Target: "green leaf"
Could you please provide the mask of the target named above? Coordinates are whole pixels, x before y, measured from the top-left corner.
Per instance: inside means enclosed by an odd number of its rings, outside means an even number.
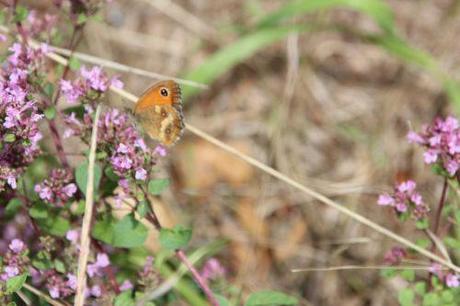
[[[421,247],[423,248],[427,248],[431,245],[431,241],[428,239],[424,238],[420,238],[416,240],[416,244]]]
[[[18,275],[7,280],[6,285],[7,288],[6,291],[7,294],[11,294],[21,289],[26,280],[29,274],[25,273],[24,274]]]
[[[246,301],[245,306],[271,305],[297,305],[298,301],[296,298],[277,291],[260,291],[251,294]]]
[[[422,305],[425,306],[439,306],[440,304],[440,297],[435,293],[428,293],[423,296],[423,301]]]
[[[14,21],[17,22],[21,22],[25,21],[29,13],[28,9],[26,7],[19,5],[16,8],[15,12]]]
[[[148,231],[146,227],[141,223],[135,219],[133,214],[128,214],[123,218],[114,226],[113,233],[113,246],[119,247],[132,248],[142,246],[147,236]]]
[[[77,184],[80,190],[86,195],[87,175],[88,167],[88,163],[84,162],[77,167],[75,171],[75,176]],[[94,169],[94,190],[95,194],[96,194],[102,175],[102,171],[98,164],[95,164]]]
[[[49,107],[45,109],[44,112],[45,117],[49,120],[54,119],[56,115],[56,111],[55,107]]]
[[[258,27],[270,27],[274,26],[283,20],[302,14],[314,13],[339,6],[352,9],[368,15],[374,19],[380,26],[384,30],[389,33],[393,32],[394,28],[394,20],[392,11],[388,5],[384,1],[378,0],[362,0],[358,1],[354,0],[297,0],[295,1],[287,1],[287,3],[279,9],[272,13],[266,15],[263,19],[258,22]]]
[[[140,201],[138,205],[137,206],[136,211],[142,219],[143,218],[144,218],[148,212],[149,210],[148,204],[149,205],[147,201]]]
[[[68,220],[62,217],[58,216],[55,216],[57,217],[45,219],[46,221],[44,225],[45,229],[51,234],[56,236],[63,237],[70,229],[70,224]]]
[[[453,293],[452,290],[446,289],[441,292],[441,298],[443,302],[448,303],[454,302],[454,298],[455,298]]]
[[[447,247],[454,249],[460,249],[460,240],[456,239],[452,237],[445,237],[443,240]]]
[[[134,306],[135,304],[135,302],[132,296],[132,294],[131,290],[127,290],[125,291],[124,291],[117,296],[114,301],[114,306]]]
[[[5,208],[5,212],[8,217],[15,215],[16,213],[22,205],[22,203],[19,199],[15,198],[12,198],[8,203]]]
[[[183,78],[206,84],[209,84],[228,71],[237,64],[247,59],[253,55],[258,51],[275,42],[285,37],[291,33],[306,30],[306,27],[291,26],[287,27],[265,28],[249,34],[241,38],[235,42],[219,50],[208,58],[202,65],[186,74]],[[195,87],[184,86],[182,91],[184,99],[196,93],[201,89]]]
[[[428,229],[429,227],[429,222],[427,218],[423,218],[416,221],[416,228],[421,230]]]
[[[398,295],[398,300],[401,305],[402,306],[410,306],[414,305],[413,303],[415,296],[414,292],[412,289],[406,288],[400,291]]]
[[[47,82],[44,87],[44,91],[48,97],[52,97],[54,92],[54,85],[52,83],[48,82]]]
[[[49,217],[48,207],[42,202],[38,202],[32,206],[28,211],[30,216],[35,219],[45,219]]]
[[[109,216],[103,216],[105,217],[101,220],[95,222],[92,228],[92,232],[91,233],[92,237],[103,242],[108,244],[112,244],[113,238],[113,229],[115,224],[115,220],[113,217]]]
[[[192,229],[187,229],[180,225],[176,225],[173,229],[162,228],[160,231],[160,243],[163,248],[170,250],[175,250],[183,247],[187,245],[190,240],[192,235]]]
[[[69,68],[74,71],[79,70],[81,66],[81,64],[79,60],[79,59],[74,56],[72,56],[69,60]]]
[[[57,259],[55,259],[54,262],[54,266],[57,271],[63,274],[67,271],[66,270],[64,263],[61,260]]]
[[[215,297],[219,304],[219,306],[229,306],[231,305],[229,300],[227,299],[223,296],[218,294],[214,294]]]
[[[154,180],[150,180],[148,184],[148,191],[153,195],[159,195],[168,187],[170,183],[169,179],[156,179]]]
[[[77,20],[77,24],[80,25],[81,25],[87,22],[88,18],[84,13],[80,13],[78,16]]]
[[[385,268],[387,269],[383,269],[380,271],[380,275],[381,275],[386,278],[391,278],[396,276],[396,270],[392,268]]]
[[[10,143],[15,141],[16,140],[16,136],[14,134],[8,133],[6,135],[5,133],[4,140],[4,141]]]
[[[405,269],[401,271],[401,276],[408,281],[413,282],[415,278],[415,274],[414,270],[409,269]]]
[[[422,296],[426,293],[426,289],[427,287],[425,282],[421,281],[419,282],[417,282],[414,287],[414,291],[418,294]]]

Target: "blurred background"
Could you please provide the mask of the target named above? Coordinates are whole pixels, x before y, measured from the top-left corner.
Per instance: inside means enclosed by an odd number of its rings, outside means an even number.
[[[209,84],[207,89],[184,86],[184,108],[186,121],[363,215],[415,241],[417,237],[411,228],[404,229],[391,212],[376,205],[378,193],[391,189],[394,182],[412,178],[416,180],[427,203],[433,207],[442,187],[423,163],[420,151],[406,142],[406,135],[412,126],[416,130],[436,116],[455,112],[460,104],[460,96],[455,77],[459,74],[460,56],[460,0],[419,1],[413,0],[364,1],[330,0],[281,1],[273,0],[115,0],[102,10],[102,21],[90,21],[78,51],[150,71]],[[186,224],[194,228],[192,248],[224,240],[215,254],[227,271],[227,281],[244,294],[255,290],[266,289],[282,290],[300,297],[303,305],[373,305],[397,305],[397,290],[405,284],[403,279],[385,279],[375,270],[291,273],[291,269],[346,265],[378,265],[383,263],[383,255],[395,244],[334,210],[309,198],[205,141],[186,133],[181,142],[173,148],[160,166],[159,175],[170,176],[174,185],[157,206],[165,225]],[[127,90],[138,95],[155,80],[123,72],[121,76]],[[148,245],[153,251],[159,247],[152,237]],[[113,96],[112,103],[130,103]]]

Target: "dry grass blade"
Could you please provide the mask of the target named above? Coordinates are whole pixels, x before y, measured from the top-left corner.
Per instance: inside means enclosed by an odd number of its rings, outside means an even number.
[[[343,266],[320,267],[307,268],[291,269],[291,272],[295,273],[304,272],[330,272],[334,271],[353,270],[383,270],[388,269],[403,270],[407,269],[416,270],[421,270],[425,271],[429,270],[430,266],[379,266],[381,265],[373,266],[368,266],[348,265]]]
[[[188,80],[186,80],[169,76],[136,68],[115,62],[90,55],[78,52],[73,52],[72,56],[81,60],[88,63],[95,64],[112,69],[118,71],[130,73],[154,79],[163,80],[170,79],[175,81],[180,84],[186,85],[199,88],[208,89],[206,88],[210,87],[204,84]],[[67,49],[56,47],[51,46],[51,49],[55,52],[67,56],[71,56],[71,51]]]
[[[94,192],[94,171],[97,139],[98,121],[101,110],[101,106],[99,104],[96,109],[92,130],[90,151],[88,165],[87,182],[86,189],[85,210],[82,227],[81,236],[81,243],[79,255],[77,275],[77,287],[75,301],[75,306],[84,306],[85,296],[84,292],[86,287],[86,270],[90,247],[90,228],[93,210]]]
[[[54,306],[65,306],[65,305],[59,302],[54,300],[47,295],[43,293],[39,290],[33,287],[26,283],[23,286],[23,287],[37,296],[43,299],[50,304]]]
[[[358,214],[323,195],[303,185],[274,169],[241,152],[195,127],[189,124],[185,124],[187,129],[194,134],[247,162],[257,168],[267,173],[321,202],[333,208],[378,232],[385,236],[394,240],[443,265],[450,268],[456,272],[460,272],[460,267],[426,250],[405,238],[374,222],[365,217]],[[138,101],[136,96],[124,90],[111,87],[111,90],[133,102]],[[67,60],[54,53],[50,53],[46,56],[56,61],[67,64]]]

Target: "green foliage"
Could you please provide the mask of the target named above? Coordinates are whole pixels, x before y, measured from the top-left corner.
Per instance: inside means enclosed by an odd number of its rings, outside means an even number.
[[[416,221],[416,228],[420,230],[428,229],[429,227],[429,222],[427,218],[423,218]]]
[[[51,106],[52,107],[49,107],[44,110],[44,114],[47,119],[49,120],[54,119],[56,115],[56,111],[55,107]]]
[[[266,16],[259,21],[258,26],[261,27],[274,26],[280,22],[289,18],[303,14],[313,13],[327,9],[330,9],[336,7],[346,7],[366,14],[373,18],[385,31],[391,33],[394,29],[393,13],[389,7],[384,1],[378,0],[298,0],[293,1],[288,1],[286,4],[276,11]]]
[[[263,28],[252,33],[247,34],[235,42],[219,50],[208,58],[205,62],[195,69],[185,74],[184,78],[207,84],[211,83],[237,64],[247,59],[263,48],[285,37],[291,33],[308,29],[305,27],[291,26],[283,27]],[[184,86],[182,95],[186,98],[198,92],[200,88]]]
[[[174,250],[182,248],[186,246],[190,240],[192,235],[192,229],[187,229],[179,225],[171,229],[163,228],[160,232],[160,242],[163,248],[170,250]]]
[[[135,219],[134,214],[130,213],[123,218],[114,225],[113,230],[113,241],[112,245],[116,247],[121,247],[130,248],[142,246],[144,242],[147,237],[148,231],[146,227],[141,223]]]
[[[124,291],[117,296],[114,301],[114,306],[133,306],[135,305],[135,301],[133,297],[132,298],[132,294],[131,290],[128,290]]]
[[[412,306],[414,302],[415,295],[413,290],[408,288],[405,288],[400,291],[398,296],[398,300],[401,306]]]
[[[134,218],[134,214],[130,213],[118,221],[110,216],[106,216],[101,220],[95,222],[91,234],[93,238],[99,240],[116,247],[127,248],[133,248],[142,246],[147,238],[148,230],[144,225]]]
[[[92,231],[91,233],[92,237],[108,244],[111,244],[113,240],[113,228],[116,221],[111,215],[104,215],[102,219],[95,222],[93,226],[92,227]]]
[[[71,56],[73,57],[70,57],[69,62],[69,67],[70,69],[75,71],[80,69],[81,65],[81,63],[78,58],[75,57],[75,56]]]
[[[22,206],[22,202],[18,199],[16,198],[12,198],[7,204],[5,208],[5,214],[9,217],[10,217],[16,214],[16,213],[20,208]]]
[[[251,306],[272,305],[297,305],[298,301],[296,298],[277,291],[260,291],[251,294],[246,301],[245,306]]]
[[[136,211],[142,219],[143,218],[147,215],[147,214],[149,210],[148,204],[149,205],[147,201],[140,201],[138,205],[137,206]]]
[[[21,289],[26,280],[29,274],[25,273],[24,274],[18,275],[7,280],[6,285],[6,294],[11,294]]]
[[[148,190],[150,194],[155,195],[160,195],[170,184],[170,183],[169,179],[165,178],[166,179],[158,179],[150,180],[148,184]]]
[[[29,13],[28,9],[26,7],[19,5],[16,7],[14,18],[14,21],[17,22],[21,23],[21,22],[25,21]]]
[[[78,186],[82,193],[86,195],[86,190],[88,174],[88,164],[89,163],[85,162],[77,166],[77,167],[75,171],[75,177],[77,185]],[[102,175],[102,171],[99,165],[95,163],[94,168],[94,193],[96,194]]]

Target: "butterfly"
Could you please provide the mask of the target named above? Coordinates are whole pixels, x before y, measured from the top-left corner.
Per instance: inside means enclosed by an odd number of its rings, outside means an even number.
[[[182,105],[181,90],[179,84],[171,80],[156,82],[144,92],[138,100],[134,108],[134,115],[147,135],[153,139],[159,141],[162,145],[170,146],[176,143],[180,138],[185,127],[182,109]]]

